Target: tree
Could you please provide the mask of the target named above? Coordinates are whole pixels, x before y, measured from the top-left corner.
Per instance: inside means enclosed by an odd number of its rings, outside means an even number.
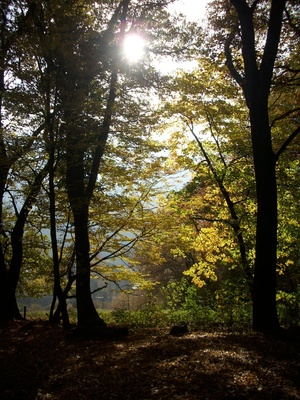
[[[88,2],[83,8],[81,2],[63,6],[41,2],[32,2],[29,15],[37,38],[38,57],[41,76],[41,86],[47,87],[47,82],[54,83],[52,90],[54,99],[45,111],[46,121],[45,137],[48,133],[46,148],[51,150],[53,144],[51,121],[56,118],[56,125],[60,139],[60,169],[65,172],[64,182],[73,216],[72,222],[75,232],[76,274],[78,321],[80,325],[104,324],[97,314],[91,298],[90,289],[90,236],[89,213],[95,190],[101,192],[101,180],[99,169],[105,161],[103,156],[110,150],[109,133],[114,130],[112,141],[115,147],[128,146],[132,152],[145,143],[144,137],[149,133],[132,129],[134,135],[127,134],[132,123],[131,118],[142,119],[143,112],[137,108],[142,102],[133,99],[140,99],[139,87],[146,84],[150,87],[150,80],[146,81],[145,76],[151,74],[151,68],[139,66],[145,74],[141,79],[141,70],[134,80],[134,67],[132,73],[122,58],[121,45],[127,30],[136,29],[145,22],[147,15],[164,6],[164,2],[139,4],[125,0],[112,6],[111,2],[101,2],[101,8],[91,10]],[[117,103],[117,93],[120,93],[121,100]],[[49,91],[45,91],[45,98],[49,97]],[[126,165],[126,160],[122,158],[118,159]],[[54,248],[56,239],[52,233]],[[131,19],[131,27],[128,21],[128,14]],[[128,103],[133,105],[128,110]],[[53,189],[51,197],[53,203]],[[49,113],[49,109],[55,110]]]
[[[36,102],[29,103],[27,95],[28,74],[22,72],[20,66],[23,60],[23,45],[22,40],[25,36],[23,28],[27,23],[26,15],[22,14],[20,9],[21,3],[17,5],[11,1],[5,1],[1,7],[1,25],[0,90],[0,217],[1,230],[0,251],[0,283],[1,287],[0,310],[0,319],[6,321],[15,318],[21,318],[16,301],[15,293],[19,278],[23,255],[23,248],[22,243],[24,232],[24,228],[28,215],[34,204],[43,180],[47,173],[47,163],[41,166],[39,171],[24,178],[32,181],[31,189],[25,193],[18,203],[13,198],[13,206],[16,212],[16,218],[14,226],[9,234],[6,229],[3,216],[4,195],[8,190],[8,182],[12,173],[12,168],[30,152],[37,138],[43,130],[43,125],[33,121],[28,122],[26,116],[36,110]],[[23,118],[27,121],[21,128],[17,125]],[[26,62],[28,66],[32,67],[32,60],[30,56]],[[10,113],[17,115],[15,121],[11,120]],[[9,75],[14,76],[16,81],[6,79]],[[9,246],[10,241],[10,253],[6,250]],[[19,93],[22,86],[23,94]],[[24,205],[19,207],[22,200]],[[23,165],[26,165],[26,160]]]
[[[251,143],[245,134],[247,130],[247,119],[243,120],[244,111],[239,103],[240,98],[236,88],[225,73],[220,83],[214,68],[208,68],[200,62],[198,73],[184,74],[177,84],[182,103],[170,106],[174,112],[178,112],[190,127],[190,131],[196,140],[204,158],[196,155],[193,163],[196,178],[190,187],[198,188],[203,205],[201,219],[213,222],[228,220],[236,233],[248,273],[250,284],[252,279],[245,255],[245,247],[240,233],[246,234],[245,226],[241,229],[241,218],[245,216],[245,210],[241,211],[242,200],[248,198],[247,189],[241,196],[237,194],[237,188],[243,189],[243,186],[230,187],[230,179],[237,179],[239,172],[231,167],[235,164],[240,166],[241,155],[236,152],[235,148],[241,150],[244,143],[251,144],[256,183],[256,196],[258,208],[257,221],[255,274],[253,293],[253,328],[260,331],[271,330],[278,328],[278,321],[276,313],[276,274],[277,188],[276,171],[279,167],[279,156],[283,156],[299,131],[297,119],[299,108],[293,100],[286,97],[286,89],[298,93],[297,78],[299,74],[298,62],[293,56],[300,51],[294,42],[297,36],[297,11],[291,7],[285,10],[287,24],[283,28],[281,42],[279,38],[283,9],[279,10],[277,6],[271,11],[265,8],[266,4],[258,1],[248,7],[247,2],[238,2],[237,8],[247,13],[249,26],[240,31],[237,16],[229,2],[215,2],[216,8],[220,5],[219,14],[216,10],[211,16],[210,25],[215,27],[215,32],[210,31],[207,36],[212,35],[215,41],[203,42],[203,56],[211,59],[222,72],[223,66],[219,61],[218,55],[223,51],[220,47],[224,43],[228,66],[232,75],[243,88],[243,94],[248,96],[246,104],[250,111],[251,135]],[[204,162],[210,166],[211,174],[225,198],[232,220],[217,213],[212,215],[205,203],[209,197],[201,176],[197,176],[201,170]],[[196,135],[196,131],[203,131],[203,119],[198,119],[203,107],[211,128],[217,132],[226,127],[219,137],[214,133],[215,148],[212,152],[212,144]],[[241,48],[249,43],[248,33],[254,39],[254,24],[257,47],[254,51],[254,40],[250,52]],[[192,145],[188,145],[181,153],[180,157],[186,160],[194,158],[191,152]],[[265,47],[263,35],[266,31],[267,11],[270,12],[270,27],[266,35],[268,38]],[[248,154],[247,177],[251,183],[250,167],[252,159]],[[294,54],[282,50],[286,46],[286,42],[291,43]],[[215,208],[221,212],[221,202],[214,199]],[[232,114],[223,112],[225,102],[228,110],[232,105]],[[292,168],[293,152],[289,151],[289,163]],[[225,87],[229,81],[231,88],[229,92]],[[194,268],[194,276],[202,269]],[[280,50],[274,65],[278,45]],[[219,91],[214,94],[214,88],[219,86]],[[243,31],[246,36],[246,44],[243,41]],[[242,55],[246,58],[243,65],[241,61]],[[256,205],[252,200],[252,213]],[[201,78],[210,84],[202,84]],[[193,203],[192,211],[198,206]],[[286,214],[281,220],[288,219]],[[285,125],[278,122],[285,120]],[[221,232],[217,238],[223,237]],[[226,24],[223,22],[226,14]],[[215,101],[210,100],[215,95]],[[183,134],[181,130],[177,137]],[[235,123],[237,128],[232,129]]]
[[[71,51],[65,53],[62,63],[65,67],[65,75],[61,78],[65,81],[62,94],[63,114],[64,124],[63,129],[66,139],[66,184],[68,196],[74,219],[76,263],[76,292],[78,319],[79,325],[85,325],[104,324],[96,311],[90,295],[90,244],[88,227],[89,215],[89,209],[94,190],[97,185],[97,180],[100,165],[102,162],[109,134],[112,128],[112,119],[116,102],[119,72],[121,68],[120,44],[124,38],[126,30],[128,9],[130,0],[123,0],[116,8],[109,24],[108,39],[115,48],[116,54],[112,54],[107,70],[110,74],[110,80],[106,82],[108,86],[107,101],[103,111],[103,119],[101,125],[97,128],[98,132],[90,158],[90,162],[86,164],[85,155],[90,151],[90,147],[83,147],[82,140],[82,134],[85,128],[81,120],[81,107],[85,105],[79,103],[78,98],[85,102],[85,96],[81,97],[82,91],[91,90],[90,84],[86,84],[85,76],[89,70],[93,75],[98,71],[93,71],[93,64],[86,57],[82,65],[82,58],[78,59],[78,54]],[[70,103],[70,95],[76,99],[76,103]],[[74,64],[77,63],[78,71],[74,71]],[[79,39],[83,40],[79,29]],[[71,26],[75,21],[69,20]],[[115,36],[119,36],[117,42]],[[120,25],[120,30],[116,27]]]
[[[223,67],[216,69],[211,61],[203,57],[198,63],[198,68],[190,73],[180,73],[174,80],[173,88],[179,93],[178,100],[167,106],[167,110],[172,110],[181,120],[183,125],[182,130],[187,129],[186,136],[191,136],[192,142],[188,139],[186,144],[181,139],[181,145],[186,147],[179,162],[189,168],[192,174],[192,182],[184,188],[188,202],[191,197],[191,205],[186,207],[191,209],[191,217],[196,225],[200,224],[197,229],[201,230],[201,224],[207,224],[218,223],[232,230],[234,241],[239,249],[240,259],[239,263],[244,271],[250,292],[252,292],[252,270],[248,252],[251,245],[243,235],[247,236],[246,221],[249,226],[251,224],[246,204],[251,202],[251,193],[253,193],[253,176],[250,165],[251,161],[249,142],[241,140],[242,126],[248,124],[245,115],[245,111],[239,104],[239,98],[234,98],[237,94],[226,76],[226,72]],[[180,135],[174,135],[180,146]],[[236,127],[238,122],[241,127]],[[198,95],[205,92],[203,96]],[[231,99],[230,104],[227,98]]]
[[[195,283],[203,285],[202,275],[210,270],[214,274],[219,269],[217,275],[224,276],[227,270],[244,271],[240,274],[247,283],[250,294],[252,290],[252,264],[251,250],[253,242],[251,211],[255,208],[251,150],[251,142],[243,138],[244,129],[247,129],[247,115],[236,87],[233,87],[225,66],[216,66],[213,60],[204,55],[199,59],[197,68],[189,73],[182,71],[173,80],[172,89],[174,93],[172,100],[164,104],[167,119],[173,114],[174,131],[169,142],[172,149],[172,158],[180,168],[187,168],[191,175],[191,181],[175,197],[178,202],[177,209],[183,211],[194,224],[197,232],[194,239],[197,260],[189,271]]]
[[[212,3],[211,13],[209,19],[210,39],[202,50],[217,63],[220,63],[219,55],[223,54],[221,46],[224,46],[227,67],[233,79],[241,88],[249,114],[253,159],[256,185],[257,211],[255,261],[253,296],[253,326],[256,331],[276,330],[279,326],[276,310],[276,263],[277,241],[277,187],[276,170],[280,156],[285,152],[300,131],[296,116],[300,109],[289,100],[285,105],[285,112],[282,100],[287,87],[297,91],[297,77],[299,73],[299,66],[293,55],[299,52],[298,40],[299,32],[297,25],[300,17],[293,1],[272,1],[268,2],[258,1],[217,1]],[[285,130],[282,120],[291,127],[289,132]],[[280,129],[286,133],[286,137],[279,136]],[[286,51],[288,42],[291,46],[292,52]],[[275,108],[278,114],[274,115]]]
[[[276,308],[276,276],[277,254],[277,197],[276,164],[281,151],[274,152],[272,145],[272,135],[269,117],[269,107],[268,103],[276,59],[280,44],[280,37],[285,9],[287,2],[283,0],[272,1],[268,13],[268,26],[261,59],[258,60],[255,35],[255,14],[260,2],[255,0],[252,5],[248,5],[246,1],[239,1],[231,0],[238,16],[238,24],[228,39],[225,49],[227,65],[233,77],[242,88],[249,112],[256,184],[257,206],[257,217],[254,282],[253,291],[253,328],[258,331],[272,331],[277,329],[279,325]],[[232,42],[238,33],[238,26],[240,30],[240,36],[244,69],[242,75],[234,64],[231,49]],[[289,143],[299,130],[299,126],[289,137]]]

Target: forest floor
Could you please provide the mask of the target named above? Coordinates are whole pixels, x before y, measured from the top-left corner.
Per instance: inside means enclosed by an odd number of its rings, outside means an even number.
[[[149,330],[130,332],[128,336],[117,339],[82,338],[66,334],[62,329],[41,321],[35,322],[14,322],[0,330],[0,399],[5,400],[28,400],[51,399],[63,400],[134,399],[138,400],[155,399],[179,399],[183,400],[192,399],[210,400],[219,399],[274,399],[278,400],[293,399],[300,399],[300,336],[288,334],[275,338],[249,332],[245,333],[223,332],[191,332],[179,337],[170,336],[166,330]]]

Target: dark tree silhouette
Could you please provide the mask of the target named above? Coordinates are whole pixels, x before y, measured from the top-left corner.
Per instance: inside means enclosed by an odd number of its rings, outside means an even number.
[[[249,113],[256,184],[257,204],[256,249],[253,292],[253,328],[257,331],[273,331],[279,328],[276,305],[277,221],[277,199],[276,164],[278,157],[272,147],[272,139],[268,103],[276,58],[279,46],[286,0],[273,0],[269,11],[265,10],[268,14],[268,26],[262,55],[259,59],[255,36],[255,12],[260,1],[254,1],[250,6],[246,0],[230,0],[238,15],[238,23],[226,43],[225,49],[227,65],[232,76],[242,88]],[[231,50],[234,40],[240,36],[244,71],[239,71],[235,66]]]

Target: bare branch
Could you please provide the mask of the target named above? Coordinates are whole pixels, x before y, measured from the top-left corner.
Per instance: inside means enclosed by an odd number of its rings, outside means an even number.
[[[101,127],[99,128],[98,141],[93,160],[90,173],[88,184],[86,190],[87,199],[91,199],[93,191],[94,190],[101,161],[104,153],[111,125],[111,121],[113,112],[113,108],[117,94],[118,71],[118,61],[116,58],[113,63],[113,66],[111,74],[110,83],[109,93],[103,120]],[[120,42],[122,41],[125,35],[126,22],[127,16],[128,5],[130,0],[123,0],[119,5],[120,9],[116,15],[117,15],[121,12]]]
[[[97,292],[106,288],[107,288],[108,284],[109,283],[105,282],[104,285],[98,288],[93,290],[92,292],[91,290],[91,294],[93,294]]]
[[[265,82],[271,82],[272,78],[275,61],[278,49],[278,44],[280,39],[280,35],[285,4],[285,0],[280,0],[276,1],[272,1],[270,15],[269,25],[266,42],[260,68],[261,76],[261,80]]]

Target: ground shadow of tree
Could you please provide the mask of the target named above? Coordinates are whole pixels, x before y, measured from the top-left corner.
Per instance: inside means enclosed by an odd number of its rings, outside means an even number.
[[[135,399],[139,400],[154,399],[298,399],[300,395],[299,380],[299,346],[298,342],[273,339],[250,333],[244,334],[195,332],[179,337],[170,336],[163,331],[136,333],[132,332],[128,337],[116,341],[67,337],[62,330],[54,327],[35,324],[31,327],[23,327],[11,332],[6,332],[1,338],[0,368],[1,399],[29,399],[58,399],[62,400],[91,399]]]

